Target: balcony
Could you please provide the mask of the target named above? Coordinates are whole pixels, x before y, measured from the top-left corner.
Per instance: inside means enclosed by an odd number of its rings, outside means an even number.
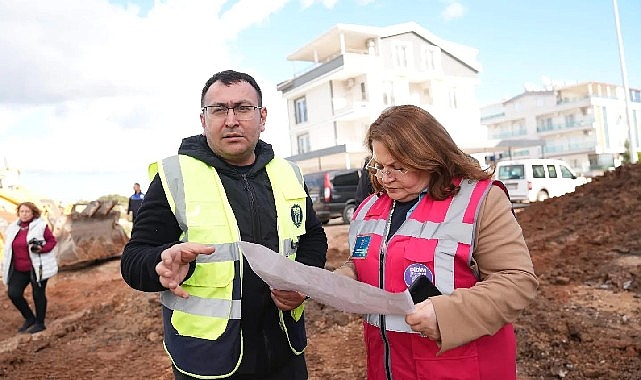
[[[377,58],[366,54],[349,53],[339,55],[324,63],[317,63],[311,68],[299,75],[286,81],[282,82],[277,85],[277,89],[285,94],[295,90],[324,76],[326,80],[344,80],[362,75],[367,73],[367,71],[380,66],[380,62]]]
[[[544,148],[544,153],[547,155],[561,155],[582,153],[589,152],[595,152],[596,140],[587,140],[572,142],[561,143],[550,145],[547,142]]]
[[[566,123],[550,124],[537,126],[537,133],[542,134],[550,134],[556,132],[560,132],[573,131],[585,129],[593,129],[594,117],[587,117],[582,119],[573,121],[572,123]]]
[[[352,121],[360,119],[369,119],[370,107],[369,102],[365,101],[354,101],[343,98],[333,98],[334,110],[334,115],[331,121]]]

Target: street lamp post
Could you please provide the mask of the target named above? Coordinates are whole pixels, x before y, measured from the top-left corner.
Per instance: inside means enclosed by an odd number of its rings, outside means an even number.
[[[618,41],[620,62],[621,68],[625,99],[626,109],[626,118],[628,130],[628,138],[629,142],[628,147],[630,158],[630,162],[634,164],[638,162],[635,136],[632,124],[632,115],[630,101],[630,94],[627,77],[627,71],[624,56],[624,48],[620,28],[619,15],[617,3],[617,0],[613,0],[613,4],[615,17],[615,22]],[[635,124],[634,129],[637,129]]]

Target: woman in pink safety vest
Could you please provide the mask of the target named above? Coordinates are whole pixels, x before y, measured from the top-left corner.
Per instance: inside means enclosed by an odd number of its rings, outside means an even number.
[[[367,375],[370,380],[384,379],[388,380],[437,379],[489,380],[516,379],[516,341],[512,323],[536,296],[538,282],[522,232],[513,212],[507,192],[502,183],[491,180],[492,173],[481,168],[477,161],[460,150],[443,126],[427,111],[411,104],[386,109],[370,127],[366,135],[366,143],[372,154],[368,167],[375,193],[364,200],[355,212],[349,231],[350,259],[337,272],[396,294],[410,288],[416,304],[414,311],[404,316],[369,314],[364,316],[364,336],[367,354]]]

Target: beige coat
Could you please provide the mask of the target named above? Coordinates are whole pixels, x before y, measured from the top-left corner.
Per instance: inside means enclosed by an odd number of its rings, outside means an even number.
[[[493,186],[480,209],[477,232],[473,256],[482,280],[470,288],[457,289],[450,295],[437,296],[430,299],[433,303],[441,336],[441,350],[445,351],[459,346],[485,335],[492,335],[507,323],[512,323],[537,295],[538,282],[529,253],[520,226],[511,212],[511,203],[500,188]]]

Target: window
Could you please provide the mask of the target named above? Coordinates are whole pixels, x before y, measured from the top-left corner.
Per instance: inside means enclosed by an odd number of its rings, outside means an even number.
[[[545,170],[543,165],[533,165],[532,168],[532,174],[533,178],[545,178]]]
[[[394,106],[395,104],[395,98],[394,94],[393,83],[390,81],[386,81],[384,84],[383,100],[383,104],[386,106]]]
[[[499,167],[498,180],[516,179],[525,179],[524,170],[524,165],[506,165]]]
[[[575,177],[572,173],[566,166],[560,165],[561,175],[562,178],[570,178],[574,179]]]
[[[549,176],[549,178],[556,178],[558,177],[556,169],[557,168],[553,165],[547,165]]]
[[[607,109],[604,105],[602,108],[602,114],[603,118],[602,119],[604,135],[605,135],[605,146],[608,150],[611,147],[610,142],[609,124],[608,123]]]
[[[310,134],[307,133],[297,136],[297,144],[298,154],[300,154],[305,153],[310,151],[309,139],[309,135]]]
[[[398,68],[406,68],[409,66],[410,58],[410,44],[398,44],[394,46],[394,66]]]
[[[452,87],[449,91],[449,107],[455,109],[457,108],[457,92],[456,88]]]
[[[575,123],[574,115],[566,115],[565,118],[565,123],[567,128],[571,128],[574,127]]]
[[[430,71],[434,71],[436,66],[435,63],[436,55],[436,51],[431,48],[432,47],[424,46],[421,51],[422,59],[421,63],[422,65],[422,69],[429,72]]]
[[[361,100],[366,101],[367,99],[367,95],[366,86],[365,82],[361,82],[360,84],[361,92]]]
[[[304,97],[294,100],[295,110],[295,118],[296,124],[298,124],[309,121],[308,120],[307,110],[306,103],[306,99],[307,98]]]

